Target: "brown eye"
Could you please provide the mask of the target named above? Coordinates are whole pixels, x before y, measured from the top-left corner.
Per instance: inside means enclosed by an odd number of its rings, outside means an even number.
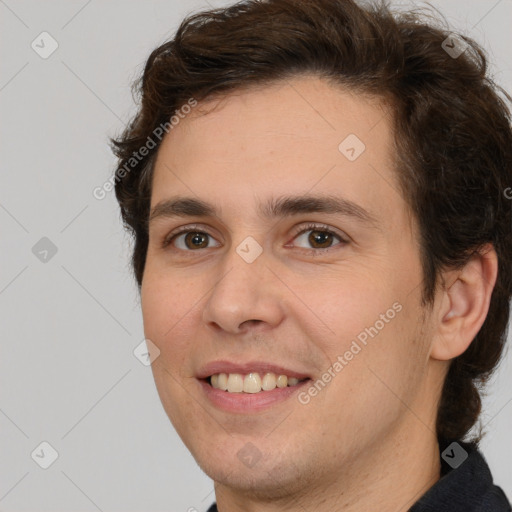
[[[326,229],[321,226],[311,225],[313,226],[307,226],[295,238],[298,247],[301,247],[306,249],[315,250],[329,249],[338,245],[349,243],[340,236],[328,229]],[[335,239],[342,243],[336,244]]]
[[[185,234],[184,242],[186,247],[192,249],[199,249],[204,248],[208,246],[208,236],[206,233],[196,232],[189,232]]]
[[[331,245],[334,236],[330,233],[325,231],[311,230],[308,238],[308,242],[315,248],[325,248]]]
[[[184,251],[191,252],[195,250],[208,248],[221,245],[212,243],[215,239],[209,234],[205,232],[194,230],[184,230],[168,237],[163,243],[163,247],[166,248],[171,245],[175,248]]]

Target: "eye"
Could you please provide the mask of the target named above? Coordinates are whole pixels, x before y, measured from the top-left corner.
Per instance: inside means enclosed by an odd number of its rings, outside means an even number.
[[[294,239],[300,243],[310,245],[303,248],[314,250],[316,249],[321,250],[323,249],[328,250],[332,248],[336,245],[343,245],[349,242],[345,239],[343,237],[324,225],[313,224],[309,224],[306,226],[302,226],[298,234]],[[332,245],[336,238],[340,243]]]
[[[349,242],[342,235],[338,234],[328,226],[316,224],[308,224],[299,227],[296,234],[294,236],[294,240],[299,242],[298,246],[311,251],[318,251],[325,252],[338,245],[344,245]],[[215,240],[208,232],[201,230],[199,226],[188,226],[168,235],[162,243],[162,247],[165,248],[171,245],[176,249],[189,252],[201,249],[207,249],[213,247],[219,247],[221,243],[210,243]]]
[[[163,249],[172,244],[177,249],[185,251],[210,248],[211,247],[221,245],[210,245],[211,240],[214,240],[212,236],[208,233],[194,228],[194,226],[189,226],[188,228],[180,230],[181,231],[171,233],[164,241],[162,245]]]

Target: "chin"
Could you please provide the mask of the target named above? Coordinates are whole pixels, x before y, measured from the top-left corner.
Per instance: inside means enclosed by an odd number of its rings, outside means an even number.
[[[274,501],[286,497],[303,489],[313,477],[306,469],[301,470],[297,457],[293,457],[293,464],[282,454],[276,457],[276,452],[271,456],[262,454],[260,459],[251,468],[242,462],[243,456],[238,456],[239,450],[234,449],[235,443],[230,444],[230,451],[219,449],[214,452],[208,450],[192,453],[201,470],[221,488],[226,487],[234,491],[242,492],[245,496],[260,500],[270,500]]]

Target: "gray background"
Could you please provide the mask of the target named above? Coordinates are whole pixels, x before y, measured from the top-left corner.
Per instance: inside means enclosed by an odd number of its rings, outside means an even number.
[[[1,352],[0,423],[1,434],[0,503],[1,511],[185,511],[191,507],[204,511],[214,499],[212,483],[203,475],[174,431],[160,403],[150,371],[132,353],[144,338],[137,291],[129,270],[130,240],[123,232],[113,192],[101,201],[94,198],[91,191],[105,182],[116,167],[106,137],[118,134],[135,110],[129,87],[153,48],[169,38],[186,12],[227,3],[218,1],[69,1],[0,1],[0,53],[1,158],[0,217],[1,228],[0,275]],[[496,81],[512,91],[511,36],[512,0],[474,0],[470,2],[434,1],[454,27],[482,43],[489,50]],[[490,432],[481,445],[499,485],[512,497],[510,428],[512,424],[512,356],[509,351],[490,387],[482,419]],[[58,42],[58,49],[45,60],[30,45],[45,30]],[[45,440],[58,452],[58,459],[46,470],[35,464],[50,460],[50,450],[38,446]],[[58,250],[54,255],[47,241],[38,242],[46,236]],[[51,41],[46,38],[43,51],[49,51]]]

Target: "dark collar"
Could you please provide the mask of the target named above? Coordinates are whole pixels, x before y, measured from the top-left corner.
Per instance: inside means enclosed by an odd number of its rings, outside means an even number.
[[[440,441],[441,477],[409,510],[409,512],[511,512],[512,508],[501,488],[494,485],[488,465],[475,444],[451,441]],[[218,512],[215,503],[208,510],[208,512]]]
[[[441,467],[441,477],[408,511],[410,512],[508,512],[512,510],[511,506],[502,490],[493,484],[492,476],[487,463],[475,444],[465,443],[461,441],[446,441],[440,441]]]

